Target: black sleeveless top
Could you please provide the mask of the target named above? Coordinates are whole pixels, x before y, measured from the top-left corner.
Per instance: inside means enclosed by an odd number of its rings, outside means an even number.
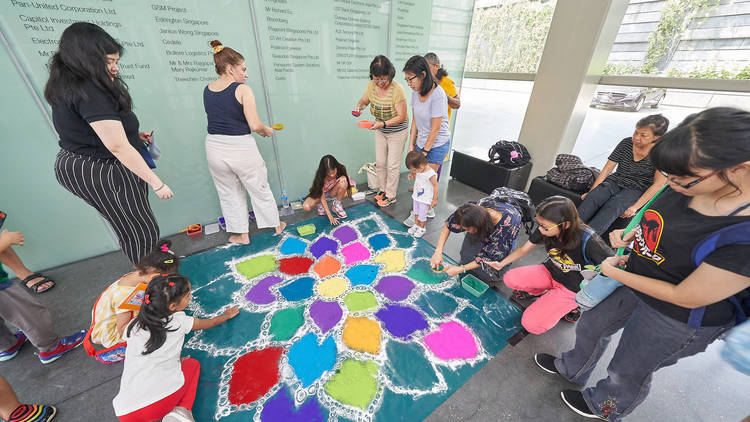
[[[203,93],[204,107],[207,117],[208,122],[207,129],[208,134],[217,135],[227,135],[236,136],[250,134],[251,130],[243,112],[243,106],[237,100],[235,96],[235,92],[240,83],[234,82],[222,91],[216,92],[212,91],[206,86]]]

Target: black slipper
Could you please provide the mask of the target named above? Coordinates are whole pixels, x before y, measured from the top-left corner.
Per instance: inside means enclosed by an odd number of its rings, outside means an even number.
[[[55,281],[39,273],[33,273],[21,281],[23,286],[23,287],[36,294],[40,294],[48,291],[52,289],[55,285]],[[43,279],[28,287],[27,283],[36,278],[40,278]],[[48,283],[52,283],[46,288],[42,288],[41,286]]]

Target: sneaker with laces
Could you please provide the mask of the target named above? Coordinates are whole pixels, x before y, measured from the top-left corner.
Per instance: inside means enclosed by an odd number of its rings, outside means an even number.
[[[376,201],[376,202],[381,200],[381,199],[385,197],[385,192],[383,191],[379,191],[375,194],[374,198]]]
[[[194,418],[191,411],[184,407],[180,406],[176,407],[166,415],[164,417],[161,422],[195,422]]]
[[[414,229],[411,235],[416,238],[420,238],[426,233],[426,229],[415,225],[413,228]]]
[[[86,330],[82,330],[78,332],[60,339],[56,347],[52,350],[45,352],[39,351],[39,360],[44,364],[48,364],[58,359],[68,352],[81,345],[86,334]]]
[[[12,412],[8,418],[8,422],[47,422],[53,420],[57,413],[57,408],[50,405],[26,404],[21,404]]]
[[[404,225],[408,227],[413,227],[415,224],[415,215],[413,211],[414,210],[412,210],[409,215],[403,222]]]
[[[22,331],[18,331],[14,334],[18,340],[16,344],[10,348],[4,351],[0,352],[0,361],[6,361],[11,359],[15,357],[19,352],[22,347],[25,343],[27,339],[25,335]]]
[[[427,218],[434,218],[436,214],[435,213],[434,208],[429,208],[429,209],[426,215]]]
[[[589,408],[583,397],[583,395],[580,391],[572,390],[563,390],[561,393],[561,397],[564,403],[574,412],[581,416],[588,418],[602,420],[607,420],[607,419],[592,412]]]
[[[534,360],[538,367],[544,371],[550,374],[559,374],[559,372],[556,368],[554,362],[556,358],[551,355],[543,353],[538,353],[534,355]]]
[[[318,203],[316,209],[317,209],[317,213],[321,216],[325,215],[325,210],[322,204],[323,203]]]
[[[342,203],[338,200],[333,200],[332,203],[332,210],[336,213],[339,218],[346,218],[347,214],[343,207]]]
[[[377,200],[377,205],[381,207],[385,207],[390,205],[396,202],[396,198],[388,198],[384,196],[381,199]]]

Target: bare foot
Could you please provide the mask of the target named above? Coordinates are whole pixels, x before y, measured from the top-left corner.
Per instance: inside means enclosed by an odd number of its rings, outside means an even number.
[[[280,222],[280,225],[275,228],[275,235],[280,235],[284,230],[287,225],[284,221]]]
[[[248,233],[241,233],[243,234],[238,234],[230,236],[228,240],[231,243],[246,245],[247,245],[251,242],[250,241]]]

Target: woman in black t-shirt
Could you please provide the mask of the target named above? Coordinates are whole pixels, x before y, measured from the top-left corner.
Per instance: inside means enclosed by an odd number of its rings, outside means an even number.
[[[653,373],[663,367],[672,365],[682,358],[699,353],[734,324],[736,311],[729,298],[750,286],[750,245],[731,243],[712,251],[695,267],[691,251],[708,236],[733,224],[750,222],[750,113],[733,108],[714,108],[689,116],[680,126],[668,133],[655,144],[649,156],[656,169],[665,173],[669,186],[645,212],[638,227],[622,239],[622,230],[614,231],[610,236],[614,246],[623,246],[633,239],[635,252],[628,257],[610,257],[601,264],[603,274],[624,284],[598,306],[584,313],[577,324],[575,348],[565,353],[558,359],[546,354],[536,354],[535,361],[546,372],[560,374],[570,382],[584,386],[613,334],[624,327],[614,355],[607,368],[609,376],[583,391],[566,390],[562,392],[563,401],[578,414],[616,421],[632,412],[646,397]]]
[[[147,133],[138,131],[139,122],[132,110],[132,102],[126,85],[118,75],[118,61],[123,50],[122,46],[99,26],[84,22],[78,22],[69,26],[62,34],[57,51],[50,61],[50,76],[45,88],[45,97],[52,107],[52,116],[61,149],[55,163],[55,175],[61,185],[96,209],[114,230],[121,248],[131,262],[136,263],[154,248],[159,239],[159,228],[148,201],[148,185],[162,199],[172,198],[172,191],[148,166],[138,151],[151,138]]]
[[[588,193],[581,195],[582,201],[577,208],[581,219],[598,233],[603,234],[618,217],[631,218],[646,203],[652,198],[665,183],[664,177],[657,173],[647,157],[656,140],[666,133],[670,121],[660,114],[648,116],[639,120],[632,137],[623,139],[610,155],[602,171],[597,177]]]

